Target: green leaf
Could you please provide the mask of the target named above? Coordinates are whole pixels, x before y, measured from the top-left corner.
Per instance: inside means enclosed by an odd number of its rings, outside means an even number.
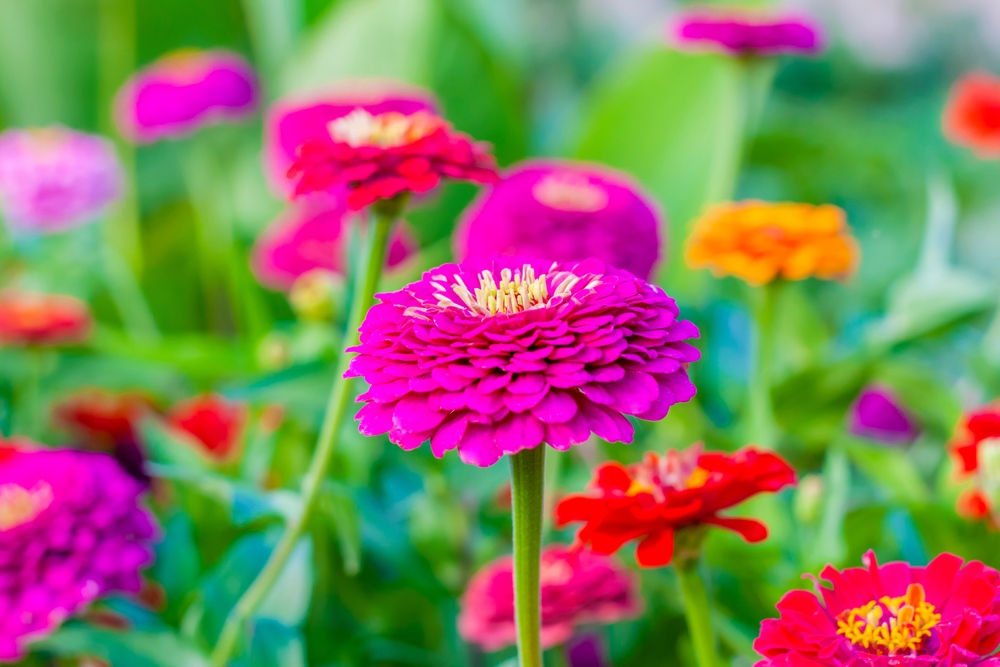
[[[349,490],[340,485],[328,483],[321,498],[322,508],[331,520],[340,550],[342,560],[345,573],[353,577],[360,571],[362,547],[362,520],[357,507]]]
[[[295,629],[269,619],[262,619],[255,622],[252,628],[249,655],[236,663],[242,667],[306,667],[305,649],[302,638],[299,632]]]
[[[185,475],[193,475],[198,471],[208,473],[210,469],[210,464],[207,458],[200,454],[193,444],[185,441],[182,435],[173,432],[159,417],[146,417],[140,425],[141,438],[150,463],[179,467],[190,470]]]
[[[270,619],[291,627],[299,626],[305,619],[308,612],[315,579],[312,540],[307,537],[300,540],[268,595],[263,600],[256,614],[257,617]]]
[[[848,512],[851,482],[849,461],[846,452],[841,448],[833,446],[828,450],[823,472],[824,501],[818,533],[814,542],[806,554],[805,562],[809,571],[816,569],[825,563],[838,563],[843,561],[847,547],[844,532],[844,523]]]
[[[133,630],[123,633],[76,624],[69,624],[32,647],[53,653],[58,656],[72,658],[87,655],[98,657],[115,666],[140,667],[209,667],[209,661],[201,652],[171,632],[166,630],[152,632]]]
[[[196,584],[201,567],[200,558],[194,538],[194,526],[190,518],[181,512],[176,512],[163,523],[163,537],[156,547],[156,560],[153,566],[153,579],[164,587],[168,606],[174,610],[179,609]]]
[[[895,448],[866,442],[844,436],[843,444],[850,459],[870,480],[888,492],[894,502],[906,504],[917,504],[926,502],[931,493],[906,449]]]

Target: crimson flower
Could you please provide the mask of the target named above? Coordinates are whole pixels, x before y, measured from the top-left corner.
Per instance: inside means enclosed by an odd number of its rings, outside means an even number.
[[[816,585],[816,593],[797,589],[786,594],[778,604],[779,618],[765,620],[753,648],[764,657],[755,667],[998,667],[1000,657],[992,655],[1000,644],[1000,573],[978,561],[967,561],[948,553],[937,556],[925,567],[916,567],[902,561],[879,565],[873,552],[867,552],[864,567],[840,571],[828,565],[819,576],[827,585]]]
[[[194,447],[214,462],[226,462],[238,455],[242,436],[247,419],[247,409],[245,405],[227,400],[217,394],[206,394],[177,403],[167,414],[167,425],[188,437]]]
[[[47,346],[80,343],[89,335],[92,322],[89,311],[85,303],[75,298],[63,295],[34,293],[10,289],[0,292],[0,345]]]
[[[959,512],[971,518],[987,520],[996,525],[995,514],[1000,493],[1000,401],[970,413],[964,417],[949,445],[950,450],[957,461],[960,475],[974,479],[974,486],[960,497],[958,506]]]
[[[944,131],[949,140],[956,144],[970,148],[982,158],[1000,158],[1000,78],[988,72],[972,72],[961,78],[953,87],[942,119]]]
[[[585,522],[577,535],[577,541],[589,545],[596,553],[611,554],[632,540],[640,540],[636,552],[637,563],[644,567],[667,566],[673,558],[676,531],[706,525],[719,527],[736,532],[749,542],[759,542],[767,538],[767,527],[756,519],[718,516],[720,512],[763,492],[775,492],[795,482],[795,471],[780,457],[773,453],[747,448],[733,454],[703,451],[699,444],[680,452],[670,450],[663,456],[648,452],[642,463],[626,467],[613,461],[596,468],[591,490],[587,493],[567,496],[556,506],[556,522],[561,526],[574,522]]]

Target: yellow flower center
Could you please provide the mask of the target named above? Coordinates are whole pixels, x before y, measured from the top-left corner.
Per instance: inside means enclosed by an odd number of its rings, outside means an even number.
[[[375,115],[359,108],[344,116],[329,123],[327,128],[334,141],[346,143],[352,147],[371,146],[386,148],[399,146],[411,143],[429,135],[442,126],[442,121],[432,114],[422,110],[408,116],[394,111]]]
[[[552,209],[575,212],[595,212],[601,210],[607,205],[608,195],[604,189],[589,182],[584,176],[570,172],[550,174],[534,185],[532,193],[536,200]]]
[[[10,483],[0,485],[0,531],[6,531],[28,523],[37,517],[51,504],[53,497],[51,486],[44,482],[40,482],[32,489],[27,489],[17,484]]]
[[[875,654],[888,656],[904,654],[912,655],[919,652],[925,640],[931,636],[931,631],[941,620],[941,615],[936,612],[934,606],[926,601],[924,587],[920,584],[910,584],[904,596],[893,598],[887,596],[860,607],[845,611],[838,618],[838,634],[843,635],[855,645]]]

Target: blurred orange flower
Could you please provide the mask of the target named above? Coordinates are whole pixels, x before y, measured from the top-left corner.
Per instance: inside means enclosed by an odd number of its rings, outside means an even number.
[[[956,144],[970,148],[983,158],[1000,158],[1000,78],[988,72],[973,72],[962,77],[953,87],[943,117],[943,130],[948,139]]]
[[[691,268],[710,268],[716,276],[732,275],[754,285],[764,285],[777,279],[800,280],[811,277],[826,279],[846,278],[854,271],[859,251],[847,225],[843,209],[830,205],[817,206],[806,204],[745,201],[720,205],[712,208],[696,224],[687,244],[686,259]]]
[[[15,290],[0,291],[0,345],[27,345],[34,346],[68,344],[81,342],[89,333],[92,321],[86,304],[75,298],[63,295],[34,293]]]

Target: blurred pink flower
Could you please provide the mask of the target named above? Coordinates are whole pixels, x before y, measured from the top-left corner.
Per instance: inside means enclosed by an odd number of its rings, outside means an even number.
[[[819,27],[806,18],[779,18],[747,13],[739,13],[733,10],[723,13],[707,10],[698,10],[682,15],[671,28],[672,41],[680,48],[705,48],[719,50],[729,55],[744,57],[751,56],[769,56],[781,54],[816,54],[823,48],[822,39]]]
[[[874,385],[864,388],[851,407],[849,418],[849,429],[852,434],[886,444],[904,445],[912,442],[920,433],[919,427],[905,409],[894,392],[889,388]]]
[[[298,278],[316,269],[322,269],[337,274],[345,273],[348,232],[352,219],[341,200],[324,194],[317,194],[295,202],[260,236],[253,251],[252,262],[254,273],[262,284],[273,289],[288,291]],[[394,232],[387,255],[387,266],[396,266],[416,250],[416,243],[403,225],[399,225]]]
[[[639,615],[641,608],[636,583],[631,573],[610,557],[597,555],[589,551],[553,544],[543,550],[541,558],[541,640],[544,647],[558,646],[569,640],[577,626],[588,624],[609,624]],[[516,640],[514,613],[513,558],[503,557],[487,565],[472,578],[462,599],[458,623],[459,634],[466,640],[488,651],[495,651],[514,644]]]
[[[122,193],[122,173],[112,144],[102,137],[78,132],[59,126],[36,129],[11,129],[0,134],[0,210],[11,226],[31,232],[54,232],[95,221],[100,218]]]
[[[430,93],[398,84],[371,82],[359,82],[322,94],[297,99],[289,98],[278,102],[268,111],[265,128],[265,162],[266,172],[273,187],[282,194],[291,195],[295,186],[288,177],[288,172],[297,157],[300,147],[309,140],[328,136],[330,123],[360,108],[374,116],[390,112],[408,115],[421,111],[436,112],[437,102]]]
[[[124,472],[108,455],[67,450],[47,450],[32,442],[21,440],[0,442],[0,576],[0,662],[22,659],[28,642],[46,636],[69,617],[81,611],[93,601],[112,592],[138,593],[143,588],[139,570],[153,560],[151,544],[158,532],[152,517],[140,504],[143,486]]]
[[[490,257],[497,254],[531,257],[561,262],[596,258],[648,281],[660,253],[659,217],[653,202],[627,175],[602,166],[562,161],[535,160],[523,163],[506,172],[503,181],[481,194],[465,215],[456,234],[455,253],[459,261],[468,257]]]
[[[130,140],[137,143],[150,143],[162,139],[186,136],[206,125],[242,119],[254,112],[258,103],[258,82],[252,68],[241,56],[224,50],[202,51],[194,49],[186,49],[166,55],[135,74],[120,90],[116,102],[116,116],[120,131]]]

